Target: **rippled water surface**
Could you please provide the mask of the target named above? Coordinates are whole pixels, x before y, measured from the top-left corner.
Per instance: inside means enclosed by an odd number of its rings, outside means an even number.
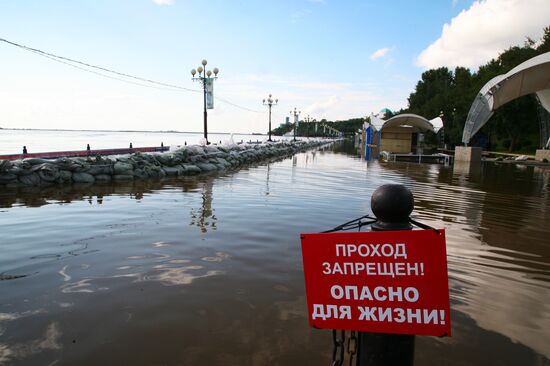
[[[357,159],[345,144],[321,151],[303,153],[289,159],[209,176],[127,184],[61,187],[0,192],[0,364],[31,365],[88,365],[111,364],[146,365],[329,365],[332,347],[330,331],[308,328],[299,233],[321,231],[370,212],[370,196],[376,187],[388,182],[405,184],[414,192],[416,203],[414,216],[425,223],[446,229],[453,331],[452,338],[416,337],[416,365],[550,365],[550,171],[533,167],[486,165],[475,171],[437,165],[366,162]]]

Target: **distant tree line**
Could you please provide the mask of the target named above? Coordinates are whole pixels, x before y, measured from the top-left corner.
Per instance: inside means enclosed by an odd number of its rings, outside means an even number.
[[[296,132],[297,136],[307,136],[311,137],[328,136],[329,134],[328,130],[324,133],[322,125],[325,125],[333,128],[349,136],[353,136],[361,127],[366,120],[363,118],[354,118],[346,120],[331,121],[324,119],[317,121],[309,121],[311,122],[300,121]],[[272,130],[272,133],[279,136],[289,132],[293,133],[294,123],[289,122],[280,125],[280,126]],[[317,124],[317,131],[315,131],[315,124]]]
[[[497,58],[489,61],[474,72],[464,67],[456,67],[453,71],[445,67],[427,70],[423,73],[414,90],[408,98],[408,107],[395,112],[387,113],[387,118],[400,113],[414,113],[431,119],[441,114],[444,121],[444,141],[450,148],[461,144],[463,128],[471,105],[480,89],[495,76],[506,73],[524,61],[546,52],[550,52],[550,26],[545,28],[542,38],[538,41],[527,37],[523,46],[515,46],[503,51]],[[472,142],[492,150],[532,152],[539,146],[539,128],[537,112],[537,103],[534,95],[528,95],[512,101],[497,109],[490,121],[476,135]],[[363,125],[364,117],[338,121],[328,121],[324,119],[320,121],[348,135],[352,135]],[[313,136],[312,123],[299,123],[298,136]],[[286,123],[271,131],[276,135],[281,135],[293,130],[293,123]],[[435,136],[427,136],[427,141],[435,141]]]
[[[476,95],[483,86],[495,76],[506,73],[524,61],[541,54],[550,51],[550,27],[546,27],[543,36],[538,43],[528,37],[524,45],[512,47],[504,51],[496,58],[479,67],[478,71],[473,73],[468,69],[460,66],[451,71],[445,67],[429,70],[423,73],[413,92],[408,99],[408,108],[399,112],[419,114],[429,119],[436,117],[442,112],[444,123],[445,142],[451,146],[461,144],[463,128],[471,105]],[[510,102],[496,110],[489,123],[485,125],[477,135],[477,142],[486,141],[486,147],[495,150],[522,151],[533,151],[539,146],[539,134],[536,99],[534,95],[528,95]]]
[[[333,128],[347,135],[353,136],[361,127],[365,120],[364,118],[352,118],[352,119],[340,121],[329,121],[325,119],[313,122],[315,121],[306,122],[302,120],[299,124],[296,132],[297,136],[303,136],[316,137],[329,135],[329,131],[323,132],[322,124]],[[293,133],[294,123],[289,122],[280,125],[280,126],[272,130],[272,133],[279,136],[289,132]],[[317,131],[315,131],[315,124],[317,124]]]

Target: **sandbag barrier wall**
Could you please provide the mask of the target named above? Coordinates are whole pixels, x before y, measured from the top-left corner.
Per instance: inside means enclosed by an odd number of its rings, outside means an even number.
[[[291,156],[301,151],[327,144],[327,141],[296,141],[253,145],[213,146],[188,146],[173,152],[166,153],[148,154],[137,153],[132,155],[116,157],[112,156],[99,156],[84,158],[61,158],[54,160],[35,158],[30,158],[12,161],[0,160],[0,186],[12,187],[25,186],[45,186],[57,184],[85,183],[89,184],[116,181],[128,181],[141,179],[158,178],[169,176],[183,176],[223,170],[261,161],[269,158]]]

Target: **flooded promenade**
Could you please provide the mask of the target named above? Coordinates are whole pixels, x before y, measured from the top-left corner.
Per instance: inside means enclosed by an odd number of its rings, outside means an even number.
[[[463,173],[442,165],[368,162],[358,159],[352,145],[342,143],[316,151],[308,151],[280,161],[250,166],[242,170],[151,181],[6,189],[0,190],[0,365],[86,365],[109,364],[156,365],[329,365],[332,348],[331,332],[308,328],[299,232],[319,232],[370,212],[370,196],[376,188],[385,183],[402,183],[412,190],[416,199],[413,217],[430,225],[446,229],[453,334],[451,338],[417,337],[415,365],[550,365],[550,347],[550,171],[537,167],[485,164],[479,172]]]

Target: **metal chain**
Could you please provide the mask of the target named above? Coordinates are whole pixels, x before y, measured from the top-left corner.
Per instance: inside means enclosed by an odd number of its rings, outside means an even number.
[[[354,366],[355,357],[357,353],[358,343],[356,331],[350,331],[350,335],[347,341],[347,348],[346,345],[346,337],[344,329],[341,332],[341,337],[337,338],[337,330],[333,329],[332,332],[333,345],[332,366],[342,366],[344,362],[344,352],[346,348],[349,359],[349,366]],[[371,224],[377,220],[367,222],[361,222],[363,218],[373,219],[367,215],[351,221],[326,232],[330,232],[357,228],[360,232],[362,226]]]
[[[358,342],[356,335],[356,331],[351,331],[348,339],[347,348],[347,352],[349,356],[349,366],[354,366],[354,359],[356,355],[357,352]]]
[[[377,221],[377,219],[369,215],[365,215],[363,216],[355,219],[338,226],[332,229],[324,231],[321,232],[324,233],[329,233],[337,231],[344,231],[362,227],[362,226],[369,225]]]
[[[431,230],[435,232],[436,234],[441,235],[441,232],[435,228],[432,227],[426,224],[421,223],[409,217],[409,222],[423,229],[427,230]]]
[[[332,332],[333,345],[332,366],[342,366],[344,360],[345,340],[345,331],[340,331],[341,333],[340,338],[338,338],[337,333],[338,331],[333,329]]]

